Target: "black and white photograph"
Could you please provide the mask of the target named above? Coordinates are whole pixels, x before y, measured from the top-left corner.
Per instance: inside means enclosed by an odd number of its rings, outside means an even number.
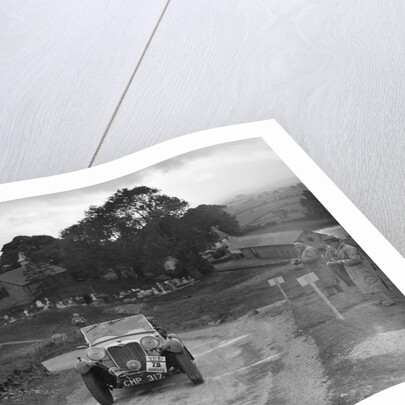
[[[6,404],[70,405],[157,404],[353,405],[385,389],[405,381],[405,297],[362,247],[337,221],[300,179],[262,139],[258,137],[214,145],[176,156],[123,177],[83,188],[0,203],[0,402]]]

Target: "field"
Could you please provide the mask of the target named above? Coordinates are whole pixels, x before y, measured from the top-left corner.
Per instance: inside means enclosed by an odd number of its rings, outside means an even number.
[[[303,219],[306,215],[305,209],[301,202],[302,197],[301,193],[303,189],[297,186],[290,186],[281,188],[277,190],[254,194],[246,196],[230,201],[227,210],[231,214],[235,216],[242,228],[249,226],[275,222],[280,223],[289,220]]]
[[[263,223],[268,223],[274,221],[280,221],[280,218],[287,219],[302,219],[304,215],[303,214],[302,206],[294,201],[287,203],[278,201],[273,203],[269,203],[263,206],[257,207],[243,212],[236,215],[241,226],[253,225]],[[286,214],[279,210],[287,210]]]
[[[304,219],[287,222],[281,223],[283,224],[274,225],[261,229],[259,229],[249,232],[249,235],[260,234],[264,234],[272,232],[281,232],[295,230],[305,230],[316,231],[322,228],[335,225],[338,223],[332,218],[325,218],[323,219]]]

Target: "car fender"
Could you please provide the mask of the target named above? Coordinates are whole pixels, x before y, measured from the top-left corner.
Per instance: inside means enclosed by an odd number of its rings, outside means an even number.
[[[92,368],[96,365],[92,362],[84,359],[78,359],[75,364],[74,367],[75,371],[80,374],[85,374],[89,372],[91,368]]]
[[[167,340],[164,342],[163,346],[162,351],[167,351],[173,353],[179,353],[183,351],[184,350],[184,346],[183,345],[179,339],[175,337],[169,336]]]
[[[178,340],[181,344],[183,346],[183,350],[185,350],[189,355],[192,361],[193,359],[194,361],[194,357],[178,336],[174,334],[169,334],[168,337],[168,339],[174,340]],[[170,351],[169,349],[168,351]]]

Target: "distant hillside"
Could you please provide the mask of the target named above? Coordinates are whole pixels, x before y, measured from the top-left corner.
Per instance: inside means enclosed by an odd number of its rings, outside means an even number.
[[[305,219],[307,216],[306,210],[300,201],[303,197],[302,192],[308,189],[301,183],[296,184],[258,193],[254,193],[243,195],[239,195],[230,200],[225,203],[228,212],[236,217],[239,222],[241,227],[246,230],[252,228],[264,228],[269,226],[291,221]]]

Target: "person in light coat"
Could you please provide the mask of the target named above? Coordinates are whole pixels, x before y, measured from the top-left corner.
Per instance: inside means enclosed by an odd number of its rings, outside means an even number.
[[[389,296],[381,280],[373,269],[372,269],[366,264],[356,248],[340,241],[332,236],[325,239],[325,243],[337,250],[338,259],[328,263],[329,264],[343,264],[349,276],[362,294],[370,294],[375,300],[374,304],[380,304],[384,306],[391,306],[396,304]]]
[[[327,249],[325,249],[324,258],[328,265],[338,278],[345,286],[350,287],[356,287],[352,280],[347,273],[345,267],[341,264],[337,264],[335,260],[339,259],[337,255],[337,250],[327,245]]]
[[[319,279],[319,286],[324,289],[327,295],[332,295],[342,291],[342,289],[337,278],[332,270],[327,265],[320,252],[315,248],[307,245],[301,241],[298,240],[293,243],[295,248],[299,254],[298,258],[292,259],[291,263],[295,265],[303,264],[305,267],[308,273],[314,272]]]

